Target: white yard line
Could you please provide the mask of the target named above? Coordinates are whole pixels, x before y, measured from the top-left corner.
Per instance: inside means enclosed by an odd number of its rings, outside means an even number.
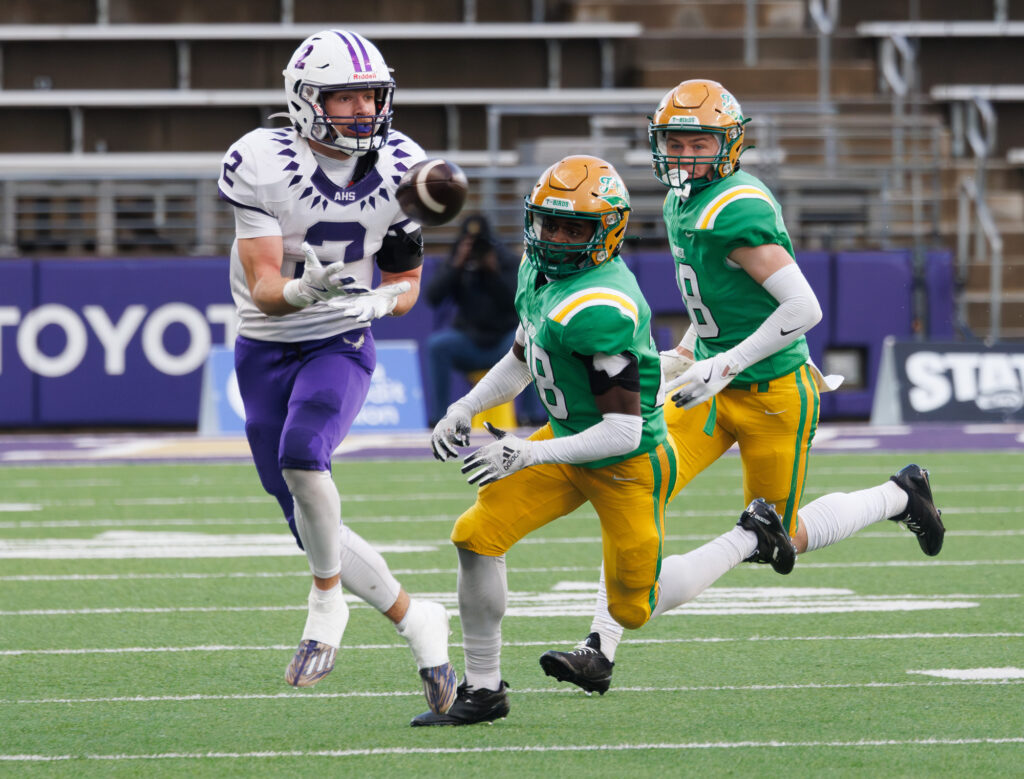
[[[33,574],[0,576],[0,582],[74,582],[97,581],[241,579],[280,578],[309,578],[309,573],[305,570],[279,572],[201,572],[94,574]],[[1024,560],[959,560],[923,559],[917,560],[843,562],[818,563],[799,561],[800,569],[884,568],[1015,566],[1024,566]],[[513,574],[576,573],[584,572],[597,573],[598,565],[527,568],[508,567],[508,573]],[[430,568],[391,568],[394,576],[422,575],[439,575],[448,576],[454,573],[454,567]],[[746,570],[770,572],[759,567]]]
[[[959,640],[1005,638],[1024,638],[1024,632],[996,632],[992,633],[925,633],[801,636],[698,637],[651,639],[629,638],[628,642],[631,646],[680,644],[788,642],[808,642],[934,640]],[[293,651],[294,644],[280,645],[235,646],[229,645],[205,645],[170,647],[139,647],[60,649],[16,649],[0,650],[0,656],[21,656],[115,654],[148,654],[206,652]],[[556,646],[572,644],[579,639],[562,637],[550,640],[526,641],[503,641],[502,647],[515,648]],[[375,651],[391,649],[407,649],[406,643],[345,645],[344,651]],[[454,648],[462,648],[462,643],[453,642],[449,645]]]
[[[739,685],[626,686],[614,687],[616,694],[636,693],[640,694],[661,693],[729,692],[764,692],[810,690],[857,689],[897,689],[931,687],[972,686],[1011,686],[1024,685],[1024,679],[1001,678],[997,679],[961,679],[937,681],[773,684]],[[419,689],[396,691],[354,691],[334,693],[296,692],[221,695],[211,694],[32,699],[0,700],[0,705],[51,705],[72,704],[190,702],[260,700],[298,700],[321,699],[419,697],[423,694]],[[581,694],[577,688],[518,688],[511,695]]]
[[[534,745],[475,747],[386,747],[366,749],[270,751],[252,752],[179,752],[144,754],[128,754],[0,755],[0,762],[54,762],[76,760],[111,761],[152,760],[228,760],[327,757],[359,757],[451,754],[452,755],[497,753],[642,752],[653,750],[671,751],[757,749],[773,750],[792,748],[865,748],[921,746],[965,746],[1019,744],[1024,743],[1024,737],[1004,738],[951,738],[930,738],[901,740],[887,739],[865,739],[854,741],[775,741],[705,742],[570,745]]]

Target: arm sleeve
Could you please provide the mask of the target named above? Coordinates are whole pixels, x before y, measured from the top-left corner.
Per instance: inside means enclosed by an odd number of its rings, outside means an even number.
[[[738,366],[740,371],[777,352],[801,336],[821,319],[822,311],[815,295],[809,284],[797,265],[793,263],[785,265],[766,279],[762,287],[781,304],[751,335],[726,352],[730,363]]]
[[[602,415],[602,421],[577,434],[543,441],[532,441],[530,445],[531,464],[550,463],[580,464],[629,453],[639,446],[642,436],[642,416],[610,413]]]

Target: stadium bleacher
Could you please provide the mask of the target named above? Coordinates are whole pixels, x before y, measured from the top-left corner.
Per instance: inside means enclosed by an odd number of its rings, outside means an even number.
[[[916,20],[890,2],[844,3],[832,31],[815,27],[813,8],[802,2],[618,2],[461,2],[384,4],[356,12],[345,24],[379,41],[398,78],[396,123],[432,152],[464,165],[473,184],[468,209],[488,212],[511,245],[519,242],[521,194],[553,156],[584,150],[607,155],[622,171],[635,198],[630,251],[645,256],[665,248],[657,213],[664,190],[649,175],[645,118],[667,87],[687,76],[719,77],[738,95],[752,118],[747,137],[757,147],[744,161],[778,193],[797,248],[833,283],[856,252],[896,253],[911,285],[896,284],[908,335],[953,335],[952,313],[944,325],[929,317],[952,308],[953,288],[962,315],[956,335],[1023,337],[1024,199],[1020,176],[1024,97],[1011,67],[1024,22],[945,2],[930,3]],[[322,2],[188,3],[167,10],[127,0],[43,15],[33,3],[14,0],[0,11],[0,122],[33,129],[0,137],[0,252],[9,257],[75,256],[212,255],[225,252],[231,237],[231,211],[217,200],[213,181],[226,145],[281,108],[280,66],[299,40],[332,16]],[[994,103],[996,148],[982,160],[970,157],[962,108],[979,100]],[[1001,318],[991,321],[992,253],[979,250],[982,217],[1000,240]],[[904,93],[883,75],[882,51],[896,41],[911,41]],[[666,289],[647,260],[635,266],[656,300]],[[427,241],[441,253],[455,225],[430,230]],[[830,75],[823,91],[819,70],[823,34],[828,40]],[[953,246],[969,248],[951,264],[930,259]],[[939,304],[924,307],[916,290],[927,287]],[[837,344],[823,325],[816,350]],[[659,304],[668,325],[674,314],[665,300]],[[855,402],[841,413],[856,415],[864,411]]]

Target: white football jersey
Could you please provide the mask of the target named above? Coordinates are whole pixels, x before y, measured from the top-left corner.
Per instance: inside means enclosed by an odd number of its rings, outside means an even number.
[[[374,268],[372,261],[388,231],[413,232],[420,227],[402,213],[394,195],[403,173],[426,156],[422,148],[404,134],[392,130],[374,165],[361,180],[350,185],[332,181],[320,167],[308,143],[291,128],[273,129],[261,128],[244,135],[225,153],[219,183],[220,197],[238,208],[252,209],[278,221],[283,239],[284,260],[280,274],[289,279],[302,276],[304,256],[300,247],[303,242],[311,244],[324,266],[339,260],[346,261],[346,270],[366,288],[371,288]],[[232,247],[230,270],[231,289],[238,311],[240,335],[262,341],[295,342],[325,338],[366,326],[320,302],[284,316],[270,316],[261,312],[252,301],[238,253],[236,240]]]

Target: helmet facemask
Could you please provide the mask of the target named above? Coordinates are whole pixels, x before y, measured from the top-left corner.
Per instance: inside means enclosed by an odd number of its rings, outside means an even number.
[[[701,133],[714,136],[718,143],[718,151],[711,154],[691,156],[684,156],[671,153],[668,148],[668,141],[670,134],[683,132],[678,127],[666,128],[662,126],[652,126],[649,133],[654,172],[657,179],[675,191],[681,198],[685,198],[699,191],[714,182],[735,172],[731,160],[729,135],[737,136],[741,133],[736,129],[723,130],[716,128],[698,127],[684,132]],[[696,174],[697,168],[706,165],[710,166],[708,171],[698,178]]]
[[[393,117],[392,102],[394,87],[393,82],[389,84],[370,84],[354,86],[346,85],[340,88],[318,87],[304,82],[299,88],[299,96],[311,109],[313,116],[308,135],[310,139],[353,156],[361,156],[372,150],[381,148],[386,140]],[[361,91],[373,88],[375,95],[375,114],[355,117],[329,115],[325,107],[326,97],[329,93],[346,90]],[[355,131],[352,136],[342,132],[347,127]]]
[[[607,249],[610,234],[623,222],[622,216],[617,212],[595,214],[546,208],[535,205],[526,197],[525,206],[525,242],[527,259],[537,270],[554,279],[566,278],[594,267],[611,258]],[[542,239],[545,222],[553,217],[583,222],[593,227],[593,234],[583,242],[561,242]]]

